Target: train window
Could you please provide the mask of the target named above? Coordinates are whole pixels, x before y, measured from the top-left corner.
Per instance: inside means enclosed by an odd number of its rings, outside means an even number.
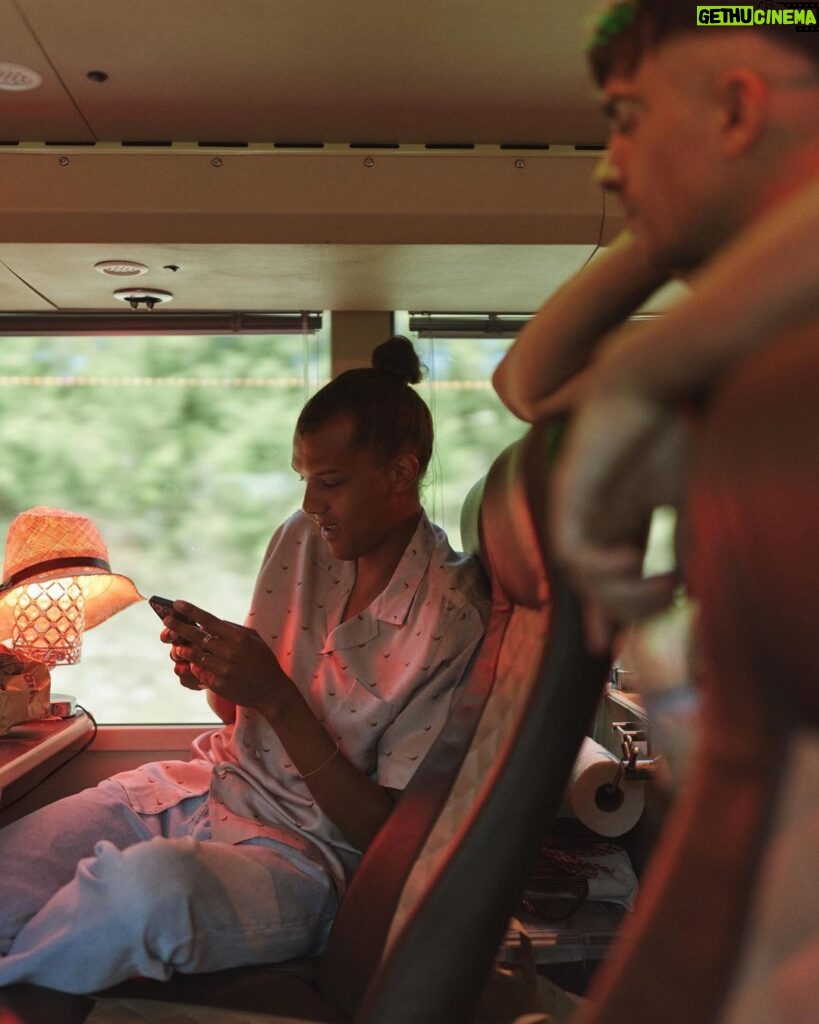
[[[0,337],[0,528],[3,538],[14,515],[36,504],[62,507],[91,516],[107,543],[113,570],[132,577],[142,593],[187,598],[235,622],[243,619],[262,552],[273,528],[301,503],[301,485],[290,467],[293,423],[306,398],[330,376],[329,327],[277,335]],[[174,684],[166,647],[158,641],[159,623],[146,603],[139,603],[85,634],[81,664],[52,669],[52,690],[75,694],[103,723],[185,723],[212,719],[201,695]]]
[[[0,535],[19,512],[37,504],[73,509],[93,518],[107,543],[114,571],[130,575],[143,593],[187,598],[233,621],[243,621],[259,561],[271,532],[301,502],[302,486],[290,469],[292,427],[303,403],[331,374],[330,318],[326,314],[310,327],[290,334],[107,335],[0,337]],[[501,405],[490,384],[491,373],[521,325],[475,318],[420,318],[398,311],[394,330],[412,337],[429,372],[420,389],[435,418],[436,451],[423,498],[431,517],[446,529],[455,548],[460,546],[459,515],[464,496],[502,447],[519,437],[525,427]],[[52,690],[75,694],[102,723],[193,723],[214,720],[201,695],[174,684],[165,647],[158,640],[159,623],[146,604],[137,604],[85,634],[81,664],[52,669]]]
[[[526,426],[503,406],[491,385],[491,376],[526,317],[495,318],[483,316],[429,317],[397,312],[395,319],[396,330],[412,338],[428,371],[420,390],[433,412],[436,442],[433,462],[428,472],[424,502],[430,517],[445,529],[454,548],[459,549],[461,544],[459,520],[462,502],[469,488],[487,469],[499,452],[522,435]]]

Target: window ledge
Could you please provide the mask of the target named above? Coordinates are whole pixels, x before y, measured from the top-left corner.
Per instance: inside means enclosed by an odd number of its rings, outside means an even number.
[[[95,739],[90,749],[95,752],[120,751],[162,751],[187,749],[195,738],[205,732],[220,727],[221,723],[216,721],[190,724],[100,725]]]

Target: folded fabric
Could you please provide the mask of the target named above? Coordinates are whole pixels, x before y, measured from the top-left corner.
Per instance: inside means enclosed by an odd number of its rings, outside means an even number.
[[[0,735],[8,732],[13,726],[26,721],[41,719],[48,714],[50,703],[50,672],[45,664],[23,656],[4,645],[0,645]]]
[[[632,909],[638,889],[638,881],[626,851],[619,843],[599,836],[574,818],[558,818],[544,840],[524,894],[524,907],[539,916],[538,903],[568,896],[578,906],[586,900],[616,903],[628,909]],[[565,916],[569,911],[563,910],[559,916]]]

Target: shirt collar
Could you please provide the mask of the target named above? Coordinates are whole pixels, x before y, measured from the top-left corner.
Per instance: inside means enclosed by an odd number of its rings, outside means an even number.
[[[407,618],[411,604],[427,571],[435,545],[435,532],[426,514],[422,511],[418,525],[405,550],[385,590],[361,613],[331,629],[321,653],[361,645],[378,634],[379,620],[394,626],[402,626]],[[342,583],[346,574],[342,571]]]
[[[435,545],[435,536],[433,528],[423,509],[418,525],[405,550],[387,587],[373,604],[372,609],[377,619],[395,625],[401,625],[405,622],[412,602],[427,571]]]

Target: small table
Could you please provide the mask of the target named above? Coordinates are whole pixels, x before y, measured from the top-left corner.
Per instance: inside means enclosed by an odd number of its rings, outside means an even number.
[[[63,764],[93,737],[94,727],[92,720],[84,711],[78,710],[72,717],[49,719],[21,723],[0,737],[0,809],[31,790],[56,768]]]

